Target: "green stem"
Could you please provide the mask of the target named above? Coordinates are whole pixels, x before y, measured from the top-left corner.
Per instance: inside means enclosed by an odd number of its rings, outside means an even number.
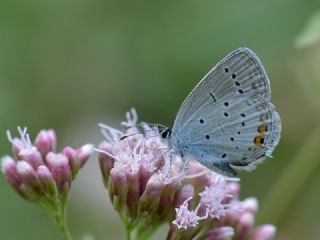
[[[146,240],[150,238],[154,233],[155,231],[158,227],[158,225],[151,225],[148,229],[144,230],[146,231],[144,232],[143,233],[139,235],[137,239],[140,240]]]
[[[64,203],[63,206],[60,206],[58,211],[58,215],[55,218],[55,220],[59,227],[60,231],[62,235],[62,239],[65,240],[72,240],[72,238],[69,230],[67,226],[66,209]]]
[[[64,224],[59,224],[60,230],[62,234],[64,240],[72,240],[72,238],[69,231],[67,226],[65,225],[67,224],[62,223]]]
[[[126,238],[127,240],[131,240],[131,235],[133,228],[131,223],[130,220],[126,219],[126,217],[124,217],[122,213],[118,211],[119,216],[126,230]]]
[[[150,239],[150,238],[158,228],[160,226],[161,222],[160,223],[157,219],[153,219],[151,220],[150,219],[140,222],[136,229],[137,237],[136,239],[139,240],[145,240]],[[148,222],[148,224],[145,223]]]
[[[320,140],[320,124],[311,134],[304,143],[295,157],[286,168],[284,174],[280,176],[278,180],[267,196],[266,201],[262,204],[263,208],[260,215],[259,222],[270,222],[276,225],[283,218],[286,211],[291,205],[301,189],[305,184],[312,174],[320,162],[319,160],[320,150],[319,144]]]
[[[130,224],[126,224],[126,238],[127,240],[131,240],[132,226]]]

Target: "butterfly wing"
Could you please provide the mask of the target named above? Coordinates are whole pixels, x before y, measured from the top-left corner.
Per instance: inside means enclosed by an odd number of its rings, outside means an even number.
[[[242,97],[234,96],[227,96],[217,101],[213,108],[212,103],[205,106],[198,117],[193,119],[189,123],[188,128],[183,131],[181,138],[186,149],[184,154],[189,154],[207,167],[226,175],[234,175],[239,170],[251,170],[267,156],[271,156],[272,152],[279,141],[281,129],[281,123],[279,115],[274,109],[274,107],[271,103],[256,95]]]
[[[235,175],[236,171],[240,169],[250,170],[266,156],[270,156],[280,137],[281,125],[279,114],[274,110],[274,106],[269,102],[271,93],[269,80],[260,61],[252,51],[246,48],[240,48],[231,53],[219,63],[206,75],[189,95],[180,108],[172,130],[172,140],[184,155],[189,154],[208,167],[225,175]]]
[[[188,125],[188,119],[191,119],[198,109],[206,103],[209,96],[213,102],[215,102],[225,96],[235,94],[241,95],[247,93],[255,94],[266,100],[270,100],[271,92],[269,80],[260,60],[249,48],[239,48],[228,55],[208,72],[208,73],[197,85],[184,101],[179,110],[172,129],[173,137],[178,137],[183,129]]]

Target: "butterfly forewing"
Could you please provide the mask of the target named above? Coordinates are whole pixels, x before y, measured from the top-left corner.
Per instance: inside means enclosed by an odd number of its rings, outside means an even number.
[[[239,48],[231,53],[215,66],[209,72],[199,83],[188,96],[181,106],[176,117],[173,128],[173,137],[177,137],[186,126],[187,128],[187,121],[191,118],[193,113],[207,101],[208,95],[213,103],[228,95],[239,94],[237,95],[248,94],[257,95],[266,100],[269,100],[271,92],[269,80],[261,63],[257,56],[250,50],[246,48]]]

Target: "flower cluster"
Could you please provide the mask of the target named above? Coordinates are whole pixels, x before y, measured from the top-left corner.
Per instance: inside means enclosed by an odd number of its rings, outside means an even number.
[[[190,162],[187,172],[183,171],[182,159],[178,156],[168,152],[168,146],[159,136],[157,129],[142,123],[143,133],[138,129],[136,112],[132,109],[127,115],[127,121],[121,124],[127,129],[124,133],[105,125],[100,125],[106,140],[99,145],[99,161],[104,183],[108,190],[111,201],[127,229],[127,238],[136,237],[136,239],[147,239],[162,223],[169,223],[168,239],[247,239],[258,240],[273,239],[275,232],[275,227],[271,225],[263,225],[257,228],[253,227],[258,204],[256,199],[250,198],[241,202],[238,198],[240,187],[237,178],[226,178],[211,171],[194,161]]]
[[[72,180],[75,178],[79,170],[90,156],[93,151],[93,145],[87,144],[77,149],[69,147],[65,147],[61,153],[55,153],[57,141],[55,132],[52,130],[41,130],[32,144],[31,140],[26,128],[22,129],[18,127],[20,138],[13,138],[8,130],[7,134],[9,140],[12,144],[12,156],[4,156],[1,161],[2,171],[7,181],[20,196],[27,200],[35,203],[45,210],[47,214],[51,217],[58,223],[63,222],[65,211],[65,205],[71,185]]]

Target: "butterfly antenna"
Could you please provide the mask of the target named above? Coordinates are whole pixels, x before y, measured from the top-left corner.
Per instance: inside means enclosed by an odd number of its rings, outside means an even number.
[[[120,139],[120,141],[126,139],[128,137],[135,136],[133,135],[144,134],[140,132],[135,132],[137,133],[133,133],[126,135],[122,136]],[[155,130],[146,130],[145,133],[147,132],[151,132]]]
[[[133,135],[143,134],[141,132],[137,132],[135,133],[134,133],[122,136],[119,140],[121,141],[127,138],[128,137],[135,136]]]

